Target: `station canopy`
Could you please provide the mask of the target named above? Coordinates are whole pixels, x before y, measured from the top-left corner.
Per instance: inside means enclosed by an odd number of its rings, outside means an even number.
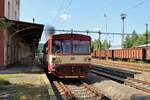
[[[10,24],[12,24],[10,28],[13,32],[13,33],[17,32],[16,35],[20,37],[28,44],[32,47],[34,45],[37,49],[38,45],[38,44],[40,40],[44,27],[44,26],[43,24],[39,24],[31,23],[20,21],[9,20],[8,19],[4,21],[10,22]]]

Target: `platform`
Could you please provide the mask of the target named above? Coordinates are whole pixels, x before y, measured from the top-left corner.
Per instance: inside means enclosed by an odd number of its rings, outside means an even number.
[[[41,64],[37,56],[36,57],[34,61],[34,63],[31,59],[31,57],[28,57],[24,59],[20,62],[19,63],[6,67],[8,68],[4,70],[0,70],[0,82],[3,80],[9,81],[10,85],[6,85],[2,89],[0,85],[0,100],[10,100],[10,98],[16,100],[16,99],[19,100],[50,100],[51,98],[55,98],[55,96],[50,84],[49,80],[48,80],[46,75],[45,74]],[[49,92],[50,91],[52,92]]]

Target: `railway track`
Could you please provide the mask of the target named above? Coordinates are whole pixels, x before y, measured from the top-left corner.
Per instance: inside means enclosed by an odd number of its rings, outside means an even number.
[[[110,61],[106,62],[107,61],[103,62],[105,61],[101,62],[103,61],[98,61],[99,62],[97,63],[97,61],[95,61],[93,62],[96,64],[101,64],[99,65],[105,66],[112,67],[125,68],[139,71],[150,72],[150,69],[147,67],[140,67],[142,66],[136,67],[138,66],[134,67],[136,66],[129,64],[125,63],[127,64],[123,63],[119,63]]]
[[[101,66],[93,65],[93,69],[96,70],[103,72],[108,73],[114,76],[117,76],[123,78],[134,77],[134,73],[130,71],[117,69],[118,68],[113,68],[105,67]]]
[[[129,79],[126,79],[124,84],[126,84],[127,85],[135,88],[141,90],[145,92],[150,93],[150,83],[148,82],[147,82],[140,80],[132,78],[127,78]]]
[[[76,80],[76,82],[72,82],[68,84],[68,83],[58,80],[59,81],[55,81],[53,82],[59,93],[62,97],[62,99],[67,100],[110,100],[109,98],[105,96],[94,88],[94,87],[85,83],[81,81],[77,82]]]
[[[150,83],[148,82],[143,81],[141,80],[135,79],[132,77],[125,76],[125,73],[119,74],[122,72],[118,73],[116,72],[118,71],[114,72],[113,70],[107,69],[103,69],[105,68],[101,69],[99,66],[99,68],[95,67],[92,69],[95,69],[91,71],[92,73],[103,76],[107,78],[109,78],[116,81],[124,84],[137,89],[140,90],[141,90],[147,93],[150,93]]]

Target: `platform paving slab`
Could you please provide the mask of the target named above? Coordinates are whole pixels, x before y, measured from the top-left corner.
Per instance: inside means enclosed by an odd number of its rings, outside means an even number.
[[[9,81],[10,85],[5,86],[1,89],[0,87],[0,100],[53,100],[55,97],[54,91],[52,90],[51,85],[48,79],[47,78],[46,74],[45,74],[43,69],[37,59],[34,63],[32,63],[31,58],[26,58],[28,59],[25,59],[21,62],[17,64],[10,66],[6,69],[4,70],[0,70],[0,81],[3,80]]]

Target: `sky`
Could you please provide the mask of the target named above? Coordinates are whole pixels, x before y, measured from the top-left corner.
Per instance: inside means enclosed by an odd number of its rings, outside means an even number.
[[[71,30],[69,29],[80,30],[89,30],[96,31],[100,30],[102,32],[121,33],[121,19],[120,14],[122,13],[126,13],[127,15],[125,21],[125,33],[130,33],[134,30],[136,30],[136,32],[141,34],[145,32],[145,25],[146,23],[150,23],[150,12],[149,14],[150,8],[150,0],[34,0],[35,2],[32,0],[21,0],[20,20],[30,22],[32,22],[32,19],[35,18],[35,23],[36,23],[53,26],[57,29],[64,29]],[[113,43],[112,44],[117,45],[118,41],[121,41],[121,37],[112,35],[103,35],[102,38],[103,40],[106,39]],[[99,36],[95,34],[91,34],[90,36],[95,39]],[[42,37],[41,42],[45,43],[45,37],[43,33]],[[106,27],[107,24],[107,29]]]

